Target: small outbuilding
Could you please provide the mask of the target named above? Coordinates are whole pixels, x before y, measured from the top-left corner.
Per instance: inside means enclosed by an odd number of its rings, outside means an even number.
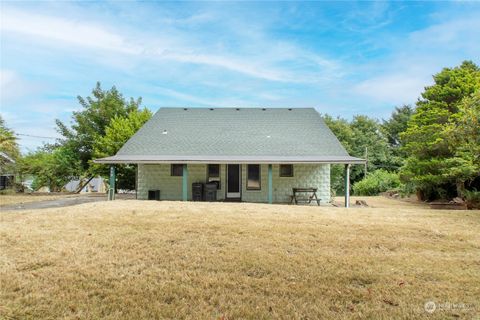
[[[137,164],[137,198],[146,199],[153,195],[162,200],[194,200],[195,190],[192,186],[211,182],[216,184],[216,200],[275,203],[288,203],[294,200],[295,192],[315,193],[319,201],[326,203],[330,201],[330,164],[345,164],[346,204],[348,206],[349,184],[349,167],[353,164],[363,164],[364,160],[350,156],[314,108],[161,108],[116,154],[110,157],[95,160],[96,163],[113,164]],[[110,173],[113,179],[115,171],[113,166]],[[114,178],[109,187],[113,188]]]

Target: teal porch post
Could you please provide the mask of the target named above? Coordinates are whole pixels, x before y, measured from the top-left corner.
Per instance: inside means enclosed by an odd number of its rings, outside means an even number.
[[[269,164],[268,167],[268,203],[271,204],[272,204],[273,200],[273,190],[272,173],[272,164]]]
[[[183,201],[187,201],[188,199],[188,169],[187,164],[183,164],[182,181],[182,199]]]
[[[108,200],[114,200],[115,198],[115,190],[116,174],[115,165],[112,164],[110,167],[109,187],[108,194]]]
[[[346,164],[345,167],[345,207],[348,208],[349,208],[350,200],[350,164]]]

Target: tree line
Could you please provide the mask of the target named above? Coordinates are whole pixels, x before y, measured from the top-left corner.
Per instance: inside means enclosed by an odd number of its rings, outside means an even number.
[[[368,159],[367,166],[353,166],[351,174],[354,192],[358,194],[373,194],[393,188],[404,194],[416,193],[420,199],[428,200],[470,196],[478,197],[480,186],[480,68],[471,61],[466,61],[457,67],[445,68],[433,76],[434,83],[426,87],[415,104],[395,107],[389,119],[381,120],[363,115],[356,115],[350,120],[323,114],[324,119],[351,156]],[[35,151],[21,156],[13,133],[0,117],[0,151],[16,160],[16,170],[24,175],[28,174],[35,177],[34,187],[47,186],[54,191],[59,191],[72,178],[95,176],[108,176],[108,166],[93,163],[93,159],[114,155],[122,146],[152,115],[148,109],[142,106],[142,99],[127,99],[114,87],[104,91],[98,82],[90,96],[77,98],[82,109],[73,112],[70,125],[56,119],[57,132],[63,137],[52,144],[47,144]],[[118,186],[122,189],[135,189],[135,166],[123,165],[118,168]],[[331,187],[338,193],[343,192],[343,167],[333,165],[331,172]]]
[[[426,87],[414,106],[407,105],[395,108],[389,119],[381,121],[361,115],[353,117],[351,121],[340,118],[324,117],[326,122],[352,156],[366,158],[365,149],[369,150],[367,172],[382,170],[382,174],[376,174],[383,181],[367,176],[366,181],[359,182],[365,178],[365,168],[361,166],[354,166],[351,174],[354,190],[364,191],[367,180],[374,187],[381,186],[376,191],[383,191],[394,186],[399,192],[407,194],[414,193],[422,200],[447,199],[469,196],[477,197],[480,187],[480,68],[471,61],[466,61],[454,68],[445,68],[433,76],[434,83]],[[342,180],[342,168],[333,168],[332,173],[332,186],[341,191]],[[381,183],[387,180],[392,183],[386,183]]]

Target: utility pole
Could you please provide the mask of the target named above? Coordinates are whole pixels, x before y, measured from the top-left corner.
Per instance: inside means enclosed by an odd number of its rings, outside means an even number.
[[[367,175],[368,171],[367,167],[368,163],[368,147],[365,147],[365,178]]]

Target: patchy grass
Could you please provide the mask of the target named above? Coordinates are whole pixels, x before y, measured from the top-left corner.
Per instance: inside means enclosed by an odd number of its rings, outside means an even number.
[[[71,196],[74,196],[71,194],[50,194],[40,193],[38,194],[34,193],[30,194],[26,193],[20,193],[16,194],[0,195],[0,209],[2,205],[3,206],[15,204],[21,204],[30,202],[34,202],[50,200],[54,200]]]
[[[430,208],[428,202],[421,202],[416,200],[415,196],[395,199],[382,196],[350,196],[350,202],[351,206],[355,206],[356,200],[363,200],[367,203],[369,207],[374,208],[399,208],[403,209],[412,208],[421,208],[426,209]],[[344,206],[344,196],[337,196],[335,200],[336,205],[340,206]]]
[[[244,318],[252,319],[385,318],[472,318],[480,316],[480,211],[436,211],[409,206],[393,206],[389,208],[338,208],[230,203],[195,203],[118,200],[113,202],[99,202],[64,208],[2,213],[0,227],[0,318],[128,319],[139,318],[235,319]],[[444,304],[431,314],[425,312],[424,305],[428,301]]]

